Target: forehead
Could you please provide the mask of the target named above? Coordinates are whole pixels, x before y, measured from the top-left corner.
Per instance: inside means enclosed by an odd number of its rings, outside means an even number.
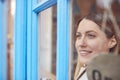
[[[101,31],[99,26],[94,22],[88,19],[84,19],[79,23],[77,31],[87,31],[85,30],[89,31],[87,30],[92,30],[95,31],[93,30],[97,31]]]

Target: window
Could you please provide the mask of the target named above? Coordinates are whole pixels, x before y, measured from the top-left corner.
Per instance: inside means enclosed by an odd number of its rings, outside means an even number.
[[[43,11],[38,14],[38,57],[39,55],[38,60],[38,78],[39,80],[42,79],[47,78],[45,79],[57,80],[55,79],[56,77],[56,36],[57,22],[56,24],[57,20],[56,17],[57,19],[56,13],[57,13],[56,11],[57,7],[56,5],[54,6],[49,8]]]

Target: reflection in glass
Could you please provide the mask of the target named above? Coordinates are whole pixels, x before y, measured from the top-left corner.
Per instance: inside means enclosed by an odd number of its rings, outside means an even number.
[[[95,12],[93,13],[97,13],[95,14],[100,15],[102,16],[98,18],[97,16],[96,20],[97,20],[101,18],[102,20],[103,18],[103,21],[102,25],[104,25],[103,23],[106,23],[104,22],[108,17],[114,26],[115,31],[116,29],[116,33],[120,35],[119,33],[120,27],[120,7],[119,9],[120,5],[120,0],[73,0],[72,5],[72,19],[73,23],[72,21],[73,28],[72,31],[73,29],[72,34],[73,32],[72,37],[73,37],[72,40],[73,44],[72,42],[73,45],[72,46],[76,45],[75,44],[75,34],[77,27],[78,26],[76,26],[79,19],[85,17],[87,14]],[[73,48],[73,54],[72,67],[73,65],[71,75],[72,78],[71,79],[73,80],[76,67],[77,59],[77,53],[75,48]]]
[[[13,80],[13,43],[14,45],[13,41],[14,35],[13,37],[14,30],[13,32],[14,29],[13,27],[14,25],[15,10],[15,0],[8,0],[8,15],[7,19],[8,17],[7,21],[8,19],[7,30],[7,80]]]
[[[56,72],[56,26],[57,28],[56,23],[56,6],[54,6],[52,7],[47,9],[39,13],[38,18],[39,16],[38,25],[39,28],[38,33],[39,31],[38,36],[38,40],[39,38],[38,43],[38,71],[39,69],[38,74],[38,78],[39,80],[46,79],[55,80]]]
[[[38,0],[38,2],[44,1],[42,0]]]

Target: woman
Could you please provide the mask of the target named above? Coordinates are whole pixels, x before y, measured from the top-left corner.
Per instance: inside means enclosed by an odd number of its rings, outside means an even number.
[[[75,73],[74,80],[88,80],[87,77],[86,72],[86,68],[87,64],[93,57],[94,56],[97,54],[102,53],[113,53],[118,54],[119,52],[120,43],[119,40],[120,42],[120,37],[118,35],[118,31],[117,33],[111,21],[108,17],[107,17],[104,22],[104,19],[101,18],[104,17],[100,14],[95,14],[97,13],[93,14],[94,13],[90,14],[84,18],[80,20],[79,21],[77,26],[78,26],[76,33],[76,40],[75,45],[78,55],[78,60]]]

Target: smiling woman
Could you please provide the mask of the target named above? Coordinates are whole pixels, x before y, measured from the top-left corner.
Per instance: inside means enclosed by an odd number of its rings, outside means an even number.
[[[98,54],[102,53],[106,54],[111,53],[118,54],[120,49],[119,48],[120,45],[119,44],[120,42],[119,41],[120,37],[116,34],[118,32],[116,32],[111,20],[110,19],[107,15],[107,17],[105,22],[104,24],[102,17],[104,16],[97,13],[91,13],[89,14],[83,18],[78,21],[77,27],[78,27],[76,31],[76,38],[75,45],[78,55],[78,60],[74,79],[77,80],[88,80],[87,78],[86,71],[86,67],[89,62],[92,58]]]
[[[76,42],[76,47],[78,54],[80,58],[80,62],[83,63],[87,63],[92,56],[97,53],[102,52],[107,52],[110,50],[108,49],[112,47],[117,44],[116,43],[116,42],[115,38],[111,39],[107,39],[107,38],[104,32],[100,30],[98,25],[92,21],[91,21],[88,19],[83,19],[80,23],[78,28],[77,30],[76,37],[77,35]],[[115,44],[112,46],[111,44]]]

